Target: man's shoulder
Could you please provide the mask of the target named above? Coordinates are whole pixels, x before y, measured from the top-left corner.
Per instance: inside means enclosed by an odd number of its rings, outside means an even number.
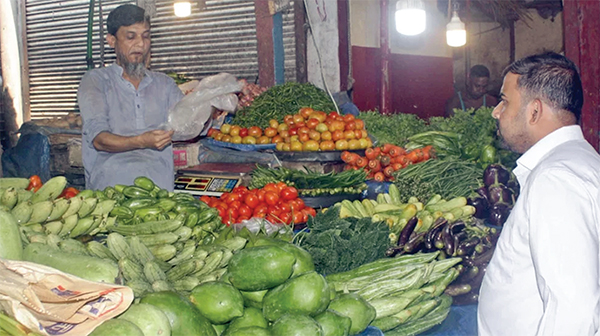
[[[151,70],[147,70],[147,74],[154,80],[158,80],[162,82],[170,82],[175,83],[174,79],[162,72],[153,71]]]

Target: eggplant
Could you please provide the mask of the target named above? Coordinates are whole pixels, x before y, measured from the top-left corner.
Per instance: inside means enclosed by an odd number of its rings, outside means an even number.
[[[506,187],[507,187],[512,191],[515,198],[516,199],[520,193],[520,186],[516,178],[512,178],[507,182]]]
[[[385,252],[385,255],[388,257],[394,257],[398,255],[402,255],[404,252],[404,246],[391,246],[393,247],[389,247]]]
[[[472,252],[480,241],[481,240],[477,237],[473,237],[471,238],[461,242],[457,248],[456,252],[458,256],[464,256]]]
[[[434,250],[435,248],[435,238],[438,232],[440,232],[444,226],[445,225],[447,225],[447,221],[444,217],[440,217],[433,223],[432,227],[427,233],[425,240],[425,245],[428,250]]]
[[[419,251],[423,245],[425,238],[427,232],[423,232],[416,235],[407,242],[404,246],[404,252],[409,253],[415,253]]]
[[[487,166],[484,172],[483,180],[485,185],[489,187],[490,186],[496,184],[506,184],[509,180],[511,176],[509,171],[505,169],[502,165],[498,164],[492,164]]]
[[[490,212],[488,217],[488,221],[493,225],[498,226],[503,226],[510,214],[511,208],[508,204],[502,203],[498,203],[490,206]]]
[[[498,203],[505,203],[510,205],[514,205],[514,200],[512,191],[509,188],[502,184],[496,184],[489,187],[488,186],[489,202],[490,205],[494,205]]]
[[[407,223],[402,230],[399,236],[398,242],[397,246],[402,246],[408,242],[411,235],[415,229],[418,222],[418,218],[414,215]]]
[[[441,233],[442,233],[442,240],[444,244],[445,252],[449,257],[453,256],[456,251],[456,248],[454,238],[452,234],[451,227],[448,223],[444,228]]]
[[[452,304],[455,305],[469,305],[474,304],[478,302],[478,293],[476,292],[471,291],[469,293],[457,296],[452,297],[453,300]]]
[[[489,200],[488,190],[488,186],[485,185],[481,187],[475,190],[475,191],[479,196],[483,198],[487,201]]]
[[[458,220],[458,221],[452,223],[450,226],[451,233],[454,235],[456,235],[460,233],[465,229],[466,225],[462,220]]]
[[[488,200],[482,197],[478,196],[476,197],[471,197],[467,199],[467,204],[473,206],[475,209],[474,217],[482,219],[486,218],[489,214],[489,205]]]

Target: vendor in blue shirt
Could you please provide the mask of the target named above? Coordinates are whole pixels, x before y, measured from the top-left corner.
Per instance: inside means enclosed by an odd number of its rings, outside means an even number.
[[[173,80],[165,74],[150,71],[146,69],[150,53],[150,21],[143,8],[133,5],[122,5],[113,10],[107,18],[107,43],[115,50],[117,62],[107,67],[90,70],[83,77],[78,90],[78,101],[83,121],[82,152],[87,189],[100,189],[117,184],[131,185],[137,176],[145,176],[151,178],[159,187],[172,190],[174,181],[173,154],[171,139],[173,132],[161,129],[167,122],[168,112],[184,95]]]
[[[445,112],[445,116],[449,117],[454,115],[454,109],[461,109],[464,111],[471,108],[477,109],[481,107],[491,107],[496,106],[498,102],[497,99],[488,93],[488,88],[490,76],[490,72],[488,68],[483,65],[475,65],[470,69],[466,84],[466,90],[463,92],[458,90],[446,103]]]

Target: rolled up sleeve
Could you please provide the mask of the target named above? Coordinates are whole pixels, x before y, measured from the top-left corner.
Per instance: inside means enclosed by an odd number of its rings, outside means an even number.
[[[91,146],[94,139],[98,134],[104,131],[110,131],[108,119],[108,106],[103,87],[103,81],[92,71],[85,74],[80,83],[78,91],[78,102],[83,123],[82,133],[84,141]]]

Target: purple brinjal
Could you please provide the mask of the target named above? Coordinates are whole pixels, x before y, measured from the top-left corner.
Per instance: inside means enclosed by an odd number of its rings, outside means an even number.
[[[500,184],[496,184],[498,185],[493,185],[488,188],[488,192],[489,196],[488,201],[491,206],[498,203],[504,203],[509,205],[509,206],[514,204],[513,194],[511,190],[504,185]]]
[[[499,164],[492,164],[487,166],[484,172],[483,178],[484,184],[488,187],[495,184],[505,184],[509,181],[510,177],[510,172],[503,167]]]
[[[503,226],[510,214],[511,208],[508,204],[502,203],[498,203],[491,206],[489,210],[489,214],[488,219],[489,223],[496,226]]]
[[[473,197],[469,197],[467,200],[467,204],[472,206],[475,208],[475,212],[473,216],[480,219],[484,219],[488,217],[489,211],[489,204],[487,199],[478,195]]]

